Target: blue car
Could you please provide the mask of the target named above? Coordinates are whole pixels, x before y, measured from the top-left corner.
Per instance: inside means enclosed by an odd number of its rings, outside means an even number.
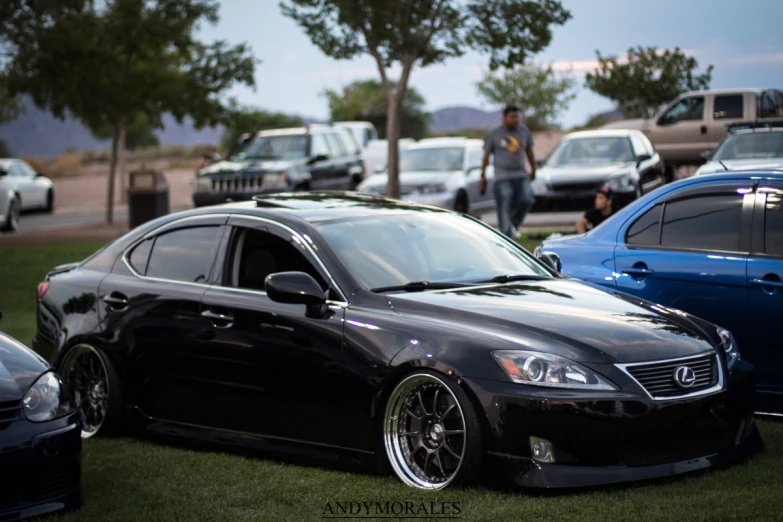
[[[558,266],[562,274],[580,279],[609,291],[618,291],[697,316],[728,329],[735,337],[743,357],[757,367],[758,390],[755,409],[758,413],[783,414],[783,338],[779,321],[783,321],[783,171],[759,170],[721,173],[689,178],[659,188],[634,202],[585,234],[546,239],[535,253]]]

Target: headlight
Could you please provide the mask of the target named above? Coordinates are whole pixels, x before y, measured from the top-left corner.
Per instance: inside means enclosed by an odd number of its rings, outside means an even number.
[[[606,182],[606,186],[615,191],[621,190],[630,186],[631,186],[630,178],[629,174],[621,177],[611,179]]]
[[[446,192],[446,184],[437,184],[435,185],[427,185],[419,188],[419,192],[422,194],[437,194],[441,193]]]
[[[517,350],[502,350],[492,352],[493,356],[513,382],[530,385],[576,389],[603,390],[618,390],[618,388],[603,377],[575,362],[560,356],[545,353]]]
[[[726,354],[727,366],[728,370],[732,370],[740,360],[740,355],[736,341],[731,333],[727,330],[723,328],[719,328],[718,333],[721,340],[722,346]]]
[[[280,173],[265,173],[263,183],[264,188],[268,188],[272,189],[277,188],[281,188],[287,185],[288,181],[288,176],[286,172]]]
[[[198,176],[195,181],[195,190],[200,192],[207,191],[211,190],[212,186],[212,181],[210,177],[204,176]]]
[[[65,395],[65,391],[62,383],[55,373],[50,371],[41,376],[31,387],[23,398],[23,406],[25,415],[29,421],[36,422],[42,422],[51,420],[71,412],[73,408]]]

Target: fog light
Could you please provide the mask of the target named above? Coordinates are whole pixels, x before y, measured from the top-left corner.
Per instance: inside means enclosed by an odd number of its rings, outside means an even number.
[[[533,458],[538,461],[548,463],[555,463],[554,449],[552,443],[544,439],[530,436],[530,447]]]

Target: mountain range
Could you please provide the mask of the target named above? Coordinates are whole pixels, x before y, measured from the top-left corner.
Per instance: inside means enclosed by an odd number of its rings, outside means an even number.
[[[0,136],[14,156],[34,156],[44,158],[56,157],[71,148],[81,151],[94,150],[108,150],[112,144],[107,140],[99,140],[93,137],[87,128],[75,119],[60,120],[31,104],[27,104],[24,112],[15,120],[0,126]],[[501,111],[486,111],[476,108],[455,106],[438,109],[431,113],[430,131],[435,133],[444,132],[452,132],[472,128],[492,128],[501,122]],[[186,120],[180,125],[168,114],[164,119],[164,128],[157,133],[161,145],[181,145],[186,147],[201,144],[215,144],[219,142],[222,131],[222,127],[195,129],[191,121]],[[318,119],[302,117],[305,122],[314,122]]]

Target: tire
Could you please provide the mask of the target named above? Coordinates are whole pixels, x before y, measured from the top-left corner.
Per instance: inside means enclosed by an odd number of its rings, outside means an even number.
[[[455,200],[454,211],[464,214],[468,214],[469,210],[469,203],[467,195],[464,191],[459,191],[456,196]]]
[[[484,451],[481,430],[475,410],[466,394],[452,378],[430,370],[419,370],[407,375],[397,383],[389,396],[384,413],[382,435],[386,456],[394,474],[406,485],[425,490],[439,490],[449,486],[458,487],[471,485],[478,480]]]
[[[4,226],[0,230],[3,232],[16,232],[19,228],[19,221],[21,210],[21,202],[18,197],[14,197],[9,203]]]
[[[71,393],[74,405],[79,412],[82,422],[82,438],[86,439],[98,435],[115,435],[124,431],[124,395],[120,378],[113,364],[102,351],[91,346],[83,344],[72,347],[64,356],[58,366],[58,372]]]
[[[45,211],[45,212],[50,213],[52,213],[54,209],[54,192],[52,188],[50,188],[47,192]]]

